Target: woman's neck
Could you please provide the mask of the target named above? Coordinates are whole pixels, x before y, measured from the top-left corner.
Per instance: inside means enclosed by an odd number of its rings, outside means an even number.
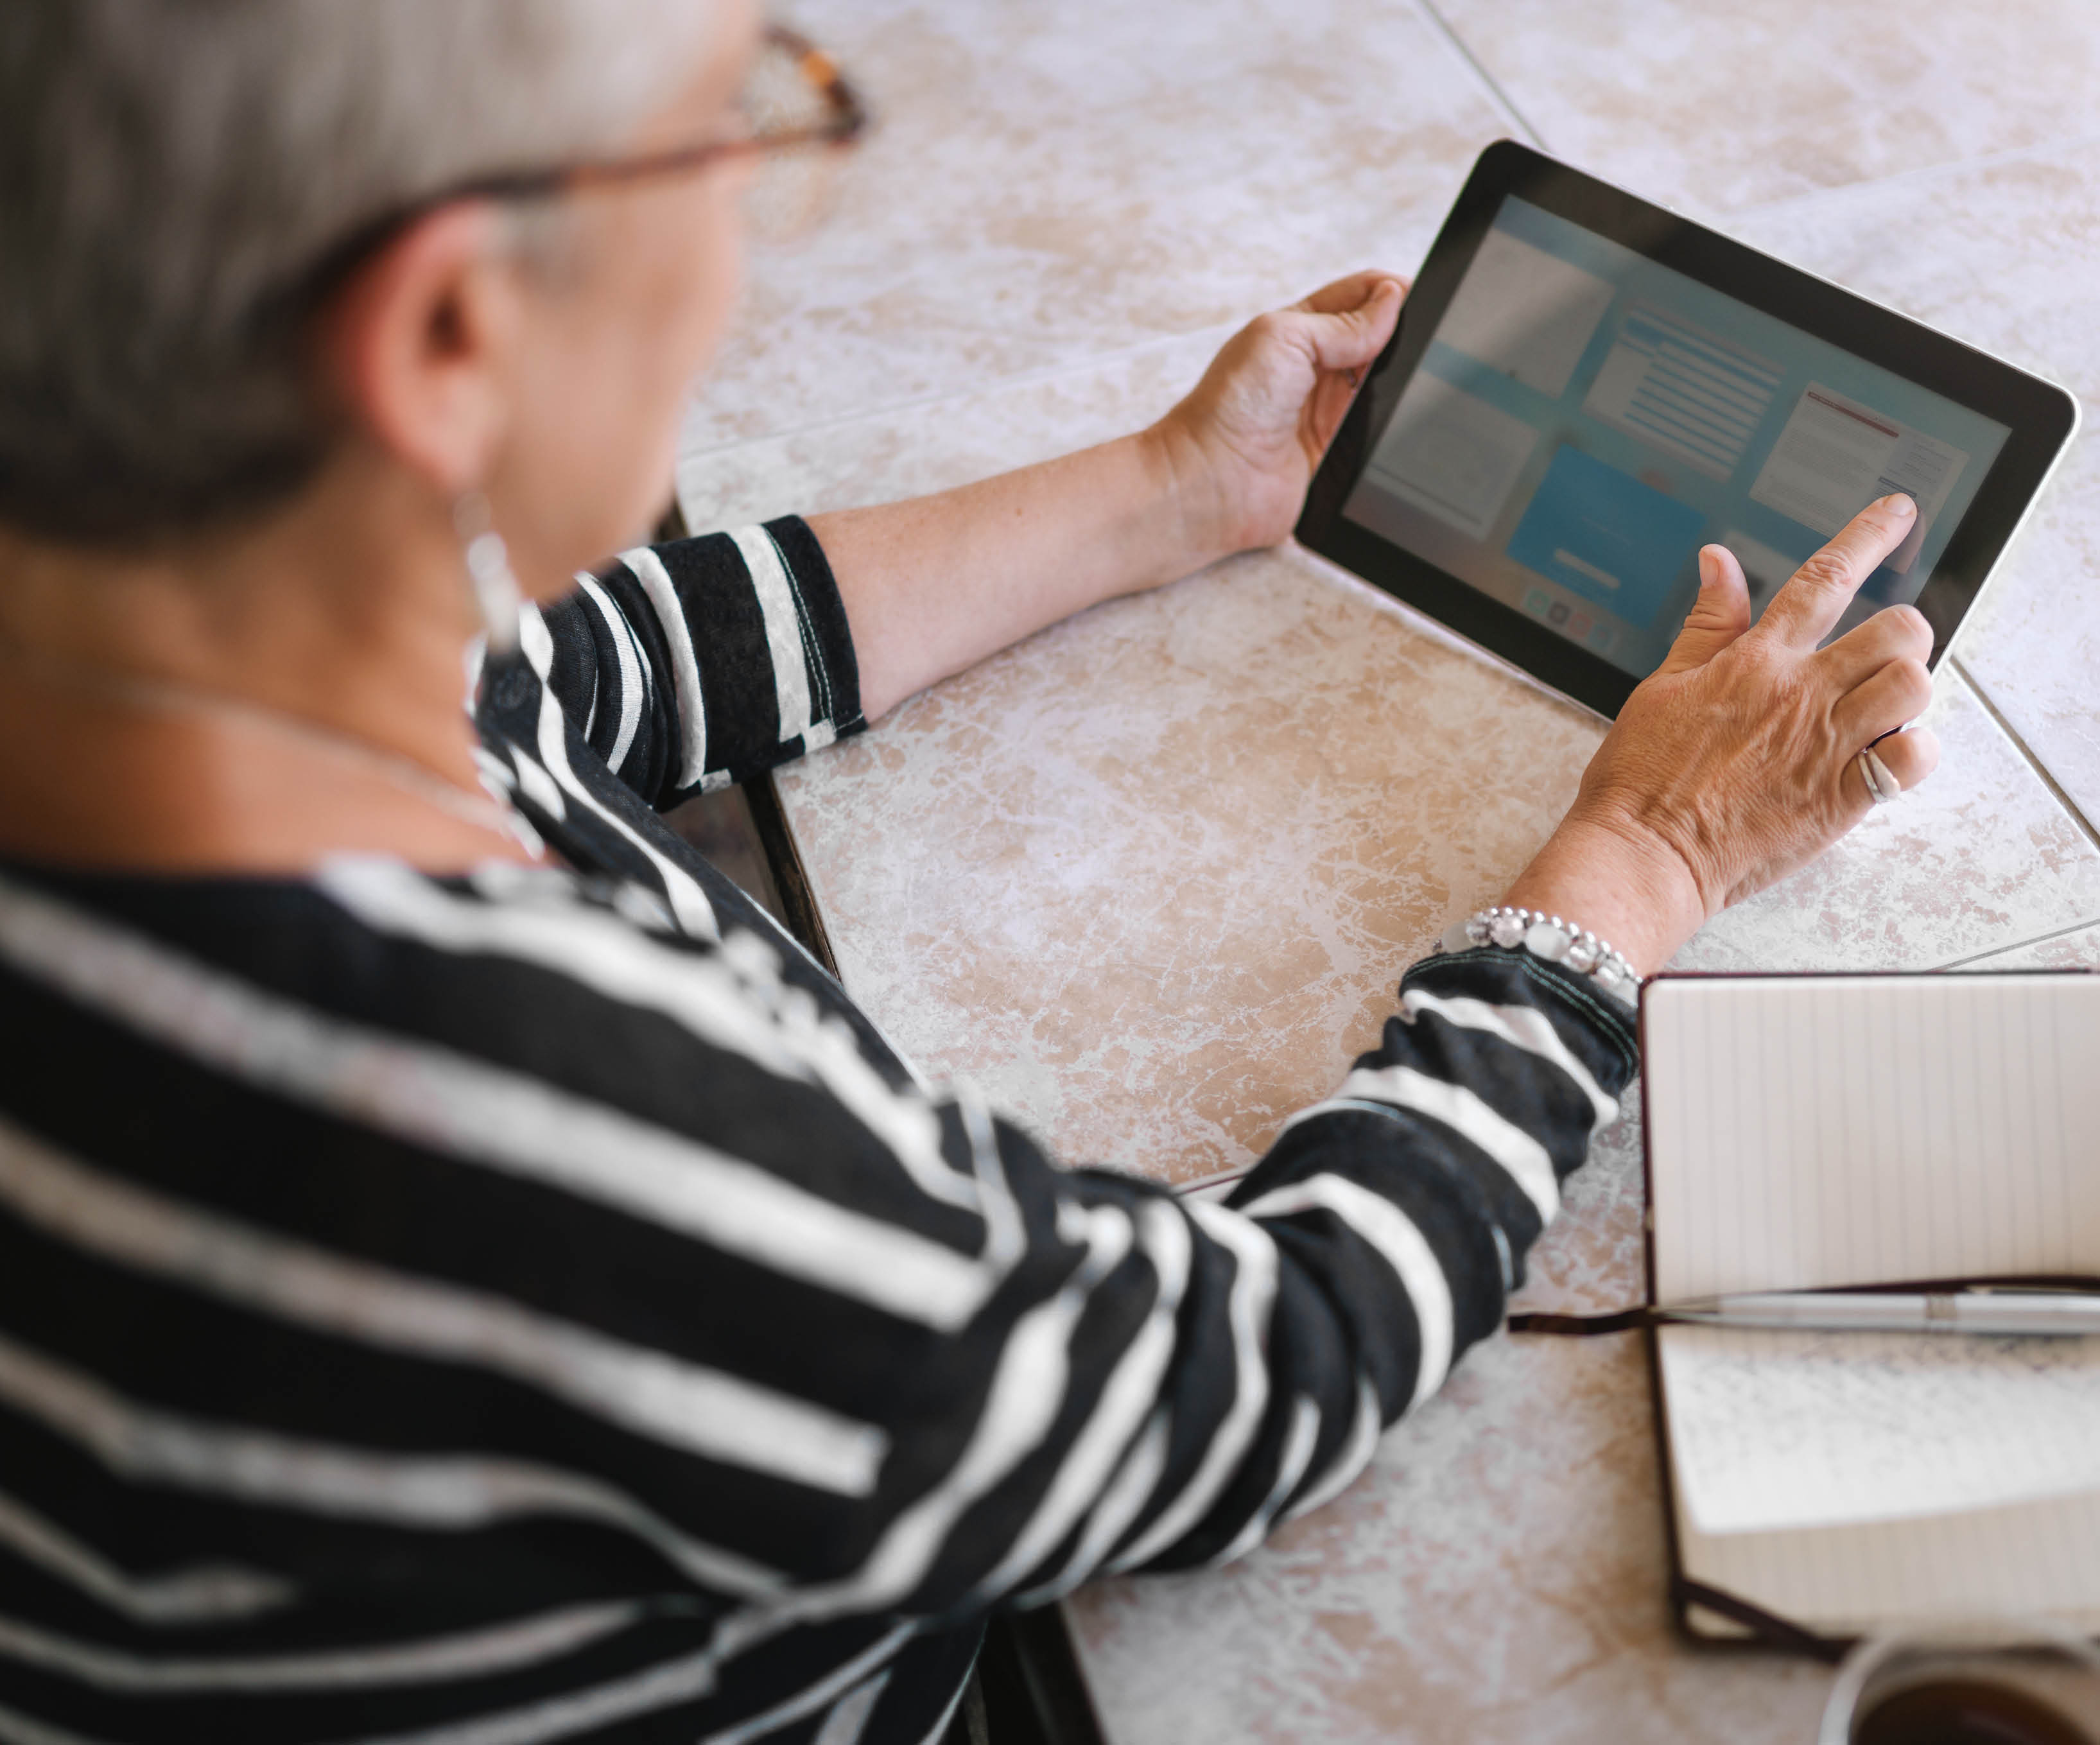
[[[364,473],[350,459],[270,521],[145,554],[40,546],[0,534],[0,852],[60,864],[158,870],[298,872],[338,850],[392,852],[435,868],[520,851],[471,814],[480,790],[464,707],[461,653],[476,624],[445,505],[421,499],[407,480]]]

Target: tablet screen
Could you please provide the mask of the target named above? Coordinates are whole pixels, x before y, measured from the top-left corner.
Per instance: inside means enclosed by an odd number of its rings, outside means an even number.
[[[1663,658],[1697,591],[1696,550],[1706,542],[1724,544],[1743,564],[1755,611],[1829,537],[1875,497],[1900,489],[1921,508],[1912,535],[1867,581],[1836,634],[1886,604],[1916,601],[2010,432],[2008,426],[1520,197],[1505,196],[1340,514],[1630,674],[1643,677]]]

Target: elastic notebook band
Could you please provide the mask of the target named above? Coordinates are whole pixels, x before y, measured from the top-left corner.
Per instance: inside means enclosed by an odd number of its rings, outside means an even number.
[[[1856,1637],[1832,1637],[1822,1636],[1736,1596],[1679,1575],[1673,1575],[1669,1587],[1682,1619],[1688,1608],[1696,1606],[1737,1624],[1767,1644],[1776,1645],[1827,1663],[1837,1663]]]
[[[1637,1305],[1613,1312],[1586,1314],[1542,1312],[1521,1312],[1511,1314],[1506,1319],[1506,1330],[1513,1334],[1536,1334],[1570,1336],[1590,1336],[1639,1330],[1660,1323],[1648,1305]]]

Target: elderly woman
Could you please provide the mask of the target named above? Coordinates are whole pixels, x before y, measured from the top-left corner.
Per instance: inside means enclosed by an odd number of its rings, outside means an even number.
[[[1875,505],[1789,585],[1754,630],[1740,571],[1716,549],[1676,649],[1605,740],[1568,815],[1504,900],[1578,921],[1624,959],[1510,924],[1406,970],[1395,1016],[1335,1098],[1293,1118],[1227,1208],[1052,1160],[1020,1129],[920,1078],[833,982],[659,819],[662,808],[857,732],[905,696],[1062,615],[1284,536],[1354,380],[1393,329],[1401,287],[1367,273],[1252,323],[1158,425],[1075,457],[926,501],[633,547],[664,492],[681,397],[721,333],[737,277],[739,196],[755,160],[823,125],[778,95],[823,66],[787,57],[739,0],[14,0],[0,12],[0,1740],[927,1740],[946,1725],[991,1610],[1056,1597],[1101,1571],[1182,1568],[1236,1555],[1350,1482],[1389,1425],[1499,1323],[1506,1293],[1637,1062],[1627,992],[1712,913],[1818,853],[1868,810],[1856,754],[1923,706],[1926,628],[1899,607],[1819,648],[1859,582],[1904,533],[1908,503]],[[1936,756],[1916,730],[1879,746],[1906,787]]]

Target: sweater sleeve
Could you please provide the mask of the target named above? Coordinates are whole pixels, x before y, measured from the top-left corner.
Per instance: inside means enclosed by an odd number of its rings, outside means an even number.
[[[863,728],[854,649],[844,605],[819,543],[802,519],[792,518],[627,551],[595,574],[579,577],[576,593],[543,614],[554,649],[547,682],[571,722],[622,781],[658,809],[746,779]]]
[[[496,955],[443,967],[474,978],[477,1049],[510,1051],[486,1014],[521,1026],[558,1000],[562,1047],[531,1057],[563,1080],[560,1097],[620,1114],[573,1123],[592,1163],[534,1186],[497,1253],[537,1315],[622,1328],[722,1396],[697,1432],[656,1429],[655,1394],[614,1412],[593,1398],[560,1403],[565,1455],[704,1544],[761,1638],[873,1614],[948,1621],[1057,1597],[1099,1572],[1187,1567],[1242,1554],[1282,1520],[1332,1497],[1369,1463],[1381,1430],[1433,1393],[1468,1347],[1496,1332],[1526,1257],[1636,1065],[1630,1015],[1558,967],[1492,948],[1427,960],[1406,974],[1398,1011],[1330,1098],[1295,1115],[1228,1204],[1181,1197],[1154,1182],[1101,1169],[1067,1169],[969,1094],[885,1082],[825,999],[784,981],[771,948],[743,934],[714,946],[634,930],[617,915],[520,909],[501,893],[405,899],[351,887],[343,874],[333,887],[373,927]],[[545,1110],[507,1144],[554,1145],[559,1124]],[[541,1232],[559,1264],[532,1265],[523,1231]]]
[[[1559,1208],[1560,1182],[1579,1164],[1637,1067],[1630,1016],[1579,978],[1522,954],[1488,949],[1425,960],[1404,979],[1401,1009],[1330,1098],[1293,1117],[1226,1205],[1180,1199],[1153,1185],[1102,1171],[1057,1173],[1019,1132],[994,1124],[999,1165],[1028,1235],[1017,1275],[1032,1282],[1001,1304],[991,1372],[951,1375],[942,1403],[982,1398],[982,1434],[1007,1405],[1001,1387],[1039,1319],[1057,1323],[1056,1358],[1039,1371],[1033,1436],[898,1603],[923,1612],[1055,1598],[1095,1574],[1225,1562],[1255,1547],[1277,1522],[1331,1499],[1367,1465],[1381,1430],[1435,1392],[1467,1349],[1498,1330],[1530,1247]],[[977,1348],[987,1328],[954,1345],[954,1356]]]

